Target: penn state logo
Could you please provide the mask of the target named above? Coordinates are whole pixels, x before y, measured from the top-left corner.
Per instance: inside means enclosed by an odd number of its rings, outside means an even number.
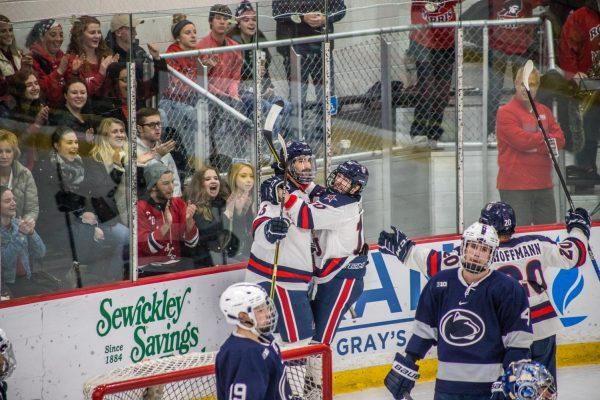
[[[483,337],[485,333],[485,325],[480,317],[476,314],[468,310],[462,309],[452,309],[445,314],[442,319],[440,325],[440,333],[443,339],[448,343],[452,345],[462,347],[472,345],[480,341]]]

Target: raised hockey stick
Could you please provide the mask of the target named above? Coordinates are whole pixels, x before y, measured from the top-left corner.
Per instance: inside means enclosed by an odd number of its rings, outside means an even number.
[[[534,67],[532,60],[528,60],[525,65],[523,71],[523,83],[531,106],[544,139],[547,149],[552,161],[552,163],[568,202],[571,210],[575,210],[575,207],[561,170],[549,140],[548,135],[544,127],[533,98],[530,91],[529,82],[529,77]],[[592,264],[599,280],[600,280],[600,270],[590,245],[588,241],[588,252]]]
[[[284,168],[283,180],[284,187],[286,187],[287,181],[287,154],[285,142],[280,134],[278,134],[278,141],[282,149],[283,161],[280,157],[275,148],[273,141],[273,129],[276,121],[283,108],[284,103],[281,100],[274,103],[271,107],[266,117],[264,126],[262,131],[263,137],[268,147],[276,162],[277,163]],[[274,300],[280,249],[281,242],[277,241],[276,243],[271,281],[270,294],[270,298]],[[283,202],[281,202],[280,213],[280,217],[283,217],[283,211],[284,207]]]

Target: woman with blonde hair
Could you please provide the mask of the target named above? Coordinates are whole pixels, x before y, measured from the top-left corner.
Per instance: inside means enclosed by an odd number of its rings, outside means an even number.
[[[127,191],[127,182],[125,168],[128,162],[129,150],[124,122],[118,119],[112,118],[106,118],[101,121],[98,129],[98,133],[95,138],[95,143],[90,152],[90,156],[95,160],[103,164],[115,185],[114,192],[114,198],[121,223],[128,226]]]
[[[103,94],[103,86],[107,70],[109,65],[119,60],[119,56],[112,53],[102,35],[100,21],[95,17],[84,15],[75,20],[71,29],[71,37],[67,52],[69,59],[69,66],[67,74],[67,80],[74,75],[79,76],[86,84],[90,97],[101,97]]]
[[[227,199],[230,193],[226,185],[221,182],[218,171],[215,167],[205,166],[195,172],[183,195],[186,202],[196,205],[197,209],[194,219],[199,232],[198,245],[192,249],[189,255],[193,260],[196,267],[204,267],[227,263],[227,258],[236,252],[236,247],[232,240],[231,233],[227,228],[228,221],[224,214]]]
[[[244,162],[239,162],[231,165],[227,178],[231,193],[227,200],[224,214],[228,220],[228,228],[239,243],[238,250],[235,255],[241,261],[247,259],[250,253],[250,249],[253,240],[252,235],[252,223],[256,215],[253,191],[255,184],[255,169],[250,163]]]

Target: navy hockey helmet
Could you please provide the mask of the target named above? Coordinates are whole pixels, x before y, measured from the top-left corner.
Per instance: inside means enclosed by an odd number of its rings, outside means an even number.
[[[511,235],[515,232],[516,222],[516,216],[512,207],[508,204],[504,202],[489,202],[481,211],[479,222],[493,226],[499,235]]]
[[[316,173],[316,167],[314,162],[313,153],[309,145],[303,141],[289,141],[286,145],[288,167],[288,171],[291,177],[295,179],[298,183],[307,184],[313,181]],[[299,171],[295,162],[300,158],[303,158],[309,162],[311,166],[309,170],[306,166]]]
[[[526,360],[511,363],[505,372],[502,378],[503,391],[508,394],[511,399],[520,400],[553,400],[557,398],[557,392],[553,377],[544,365]]]
[[[354,195],[358,195],[363,191],[367,184],[369,176],[368,170],[366,167],[354,160],[348,160],[340,165],[329,174],[327,181],[327,187],[332,190],[341,193]],[[337,178],[340,174],[344,179]],[[357,191],[353,189],[358,188]]]

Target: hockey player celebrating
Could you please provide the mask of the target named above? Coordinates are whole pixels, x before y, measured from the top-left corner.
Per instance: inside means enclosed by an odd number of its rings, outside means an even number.
[[[325,190],[323,187],[313,182],[316,174],[316,168],[312,150],[306,142],[300,141],[290,141],[286,143],[287,161],[287,174],[288,188],[289,192],[306,201],[311,201]],[[282,176],[286,170],[283,166],[276,163],[272,165],[276,176]]]
[[[493,394],[492,399],[505,398],[516,400],[555,400],[557,397],[557,392],[553,377],[547,369],[540,363],[527,360],[511,363],[503,375],[502,380],[495,383],[492,389]]]
[[[12,349],[12,345],[4,331],[0,328],[0,400],[7,400],[7,385],[5,379],[9,377],[12,373],[16,364],[13,351]]]
[[[236,325],[236,329],[220,348],[216,358],[215,368],[218,400],[286,400],[292,398],[291,391],[287,378],[286,369],[281,357],[280,351],[273,339],[272,333],[277,323],[278,315],[274,306],[266,291],[258,285],[244,282],[234,284],[226,289],[220,297],[220,308],[229,324]]]
[[[499,243],[495,229],[491,226],[476,222],[463,232],[460,259],[456,261],[459,267],[442,271],[430,279],[421,293],[416,311],[414,330],[406,348],[406,355],[397,353],[391,370],[386,377],[384,383],[397,400],[412,390],[419,375],[416,361],[423,358],[433,345],[437,345],[439,360],[434,400],[488,400],[494,383],[511,362],[528,358],[532,335],[527,298],[525,292],[519,283],[504,274],[489,269]],[[393,233],[382,232],[379,239],[380,251],[394,255],[404,263],[415,245],[403,233],[394,229]]]
[[[544,270],[549,267],[568,269],[582,266],[586,262],[588,241],[590,234],[591,221],[586,209],[580,208],[569,210],[565,218],[568,236],[558,244],[543,235],[527,235],[514,237],[516,222],[515,212],[509,204],[501,202],[493,202],[488,204],[481,210],[480,221],[493,226],[498,232],[500,244],[491,267],[513,277],[524,287],[529,299],[534,340],[531,349],[531,359],[546,366],[556,381],[556,333],[561,329],[562,325],[549,298]]]

